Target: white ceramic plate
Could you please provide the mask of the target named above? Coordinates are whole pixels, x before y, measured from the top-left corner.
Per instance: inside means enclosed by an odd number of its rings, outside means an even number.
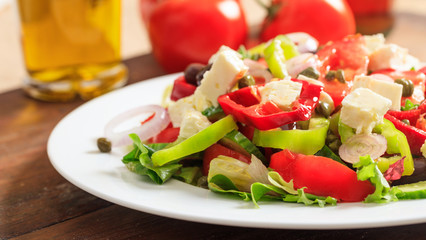
[[[334,207],[327,207],[323,208],[280,202],[260,202],[260,209],[256,209],[251,202],[246,202],[183,183],[176,180],[172,180],[163,185],[156,185],[148,179],[129,172],[121,162],[121,158],[124,153],[116,150],[109,154],[101,153],[97,150],[96,139],[102,136],[104,127],[109,120],[120,112],[145,104],[160,103],[163,90],[178,75],[168,75],[132,85],[97,98],[81,106],[67,116],[55,127],[48,141],[48,154],[52,164],[61,175],[78,187],[98,197],[123,206],[145,212],[162,216],[191,221],[224,225],[264,228],[305,229],[324,229],[365,228],[411,224],[426,222],[426,200],[403,201],[386,204],[373,204],[353,203],[339,204]]]

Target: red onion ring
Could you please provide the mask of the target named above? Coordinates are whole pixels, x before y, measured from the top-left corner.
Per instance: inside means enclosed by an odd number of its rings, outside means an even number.
[[[166,109],[160,106],[156,105],[146,105],[144,106],[138,107],[119,114],[109,121],[105,127],[105,137],[110,140],[113,147],[117,147],[125,145],[129,145],[133,143],[132,142],[128,135],[134,133],[138,135],[142,141],[148,140],[150,138],[155,136],[167,127],[170,123],[170,119]],[[119,132],[115,132],[114,129],[118,126],[124,122],[129,119],[145,113],[153,113],[155,114],[153,118],[139,126],[131,128],[127,130]]]
[[[273,77],[271,73],[268,71],[268,67],[256,61],[254,61],[250,59],[244,59],[244,64],[249,67],[248,74],[254,77],[259,77],[264,79],[266,84],[267,83],[270,82],[270,81]]]
[[[297,47],[299,52],[302,53],[314,52],[317,50],[318,46],[318,42],[315,38],[308,34],[303,32],[296,32],[292,33],[285,34],[290,40],[294,42]]]
[[[289,75],[293,78],[297,78],[297,75],[304,70],[309,67],[318,68],[316,67],[320,64],[319,63],[317,56],[313,54],[309,53],[304,53],[290,59],[285,62]]]
[[[355,163],[359,161],[360,156],[370,155],[371,159],[376,159],[383,155],[387,148],[387,142],[385,137],[379,134],[373,134],[362,134],[354,135],[348,139],[345,143],[340,146],[339,150],[339,154],[341,158],[345,161],[349,163]]]

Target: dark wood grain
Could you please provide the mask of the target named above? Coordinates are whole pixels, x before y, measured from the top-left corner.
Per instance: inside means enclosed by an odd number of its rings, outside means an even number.
[[[49,103],[37,101],[27,97],[21,90],[15,90],[0,95],[0,238],[8,238],[17,236],[95,211],[111,204],[82,191],[71,184],[59,175],[52,167],[47,157],[46,146],[48,136],[58,121],[75,108],[84,102],[80,100],[68,103]],[[129,84],[145,79],[164,74],[149,54],[148,55],[126,61],[129,70]]]
[[[56,123],[68,113],[84,102],[79,100],[69,103],[50,103],[40,102],[26,97],[20,89],[0,94],[0,239],[286,239],[290,240],[307,239],[426,239],[426,224],[384,228],[348,230],[320,231],[261,229],[232,227],[206,224],[183,221],[156,216],[115,205],[91,195],[75,187],[59,175],[50,164],[46,151],[46,143],[49,135]],[[164,74],[149,54],[125,62],[130,70],[130,83]],[[394,213],[397,215],[405,213]],[[288,218],[292,216],[282,216]]]

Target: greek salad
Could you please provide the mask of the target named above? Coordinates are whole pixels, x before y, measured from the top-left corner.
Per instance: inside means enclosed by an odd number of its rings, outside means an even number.
[[[248,49],[241,47],[237,51],[223,45],[210,59],[208,65],[193,63],[165,90],[162,104],[142,106],[123,113],[111,120],[105,128],[105,138],[98,139],[98,147],[103,152],[108,152],[113,147],[128,146],[129,151],[121,160],[130,171],[145,176],[157,184],[164,184],[172,178],[223,194],[233,194],[257,205],[262,201],[281,201],[323,206],[346,202],[383,203],[400,200],[426,198],[426,123],[425,80],[426,68],[404,48],[386,41],[383,35],[350,35],[338,41],[319,46],[317,40],[305,33],[293,33],[278,36],[271,40]],[[138,126],[122,131],[116,131],[123,121],[144,114]]]

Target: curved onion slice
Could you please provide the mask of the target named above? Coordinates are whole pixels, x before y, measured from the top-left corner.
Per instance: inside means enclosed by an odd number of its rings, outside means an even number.
[[[256,78],[257,77],[263,78],[265,81],[265,83],[268,83],[273,77],[271,73],[268,70],[267,66],[264,65],[256,61],[254,61],[250,59],[244,59],[244,64],[249,67],[248,74]]]
[[[146,105],[144,106],[138,107],[122,113],[116,116],[106,125],[105,130],[105,137],[111,141],[113,147],[117,147],[125,145],[129,145],[133,143],[132,142],[128,135],[134,133],[138,135],[142,141],[148,140],[150,138],[155,136],[167,127],[170,123],[170,119],[166,109],[160,106],[156,105]],[[154,114],[152,118],[140,125],[120,132],[113,131],[120,125],[131,118],[135,117],[142,114],[147,114],[145,113],[150,113]]]
[[[387,148],[387,142],[384,136],[377,134],[362,134],[354,135],[348,139],[345,143],[340,146],[339,150],[339,154],[341,158],[345,161],[349,163],[355,163],[359,161],[360,156],[370,155],[371,159],[376,159],[384,154]]]
[[[315,38],[308,34],[303,32],[297,32],[293,33],[286,34],[286,36],[292,41],[293,41],[298,48],[298,51],[301,53],[315,52],[317,50],[318,46],[318,42]]]
[[[311,53],[304,53],[302,54],[292,58],[285,62],[286,64],[287,70],[289,74],[292,78],[297,78],[297,75],[304,70],[309,67],[311,67],[316,68],[319,64],[319,60],[318,62],[317,56]]]

